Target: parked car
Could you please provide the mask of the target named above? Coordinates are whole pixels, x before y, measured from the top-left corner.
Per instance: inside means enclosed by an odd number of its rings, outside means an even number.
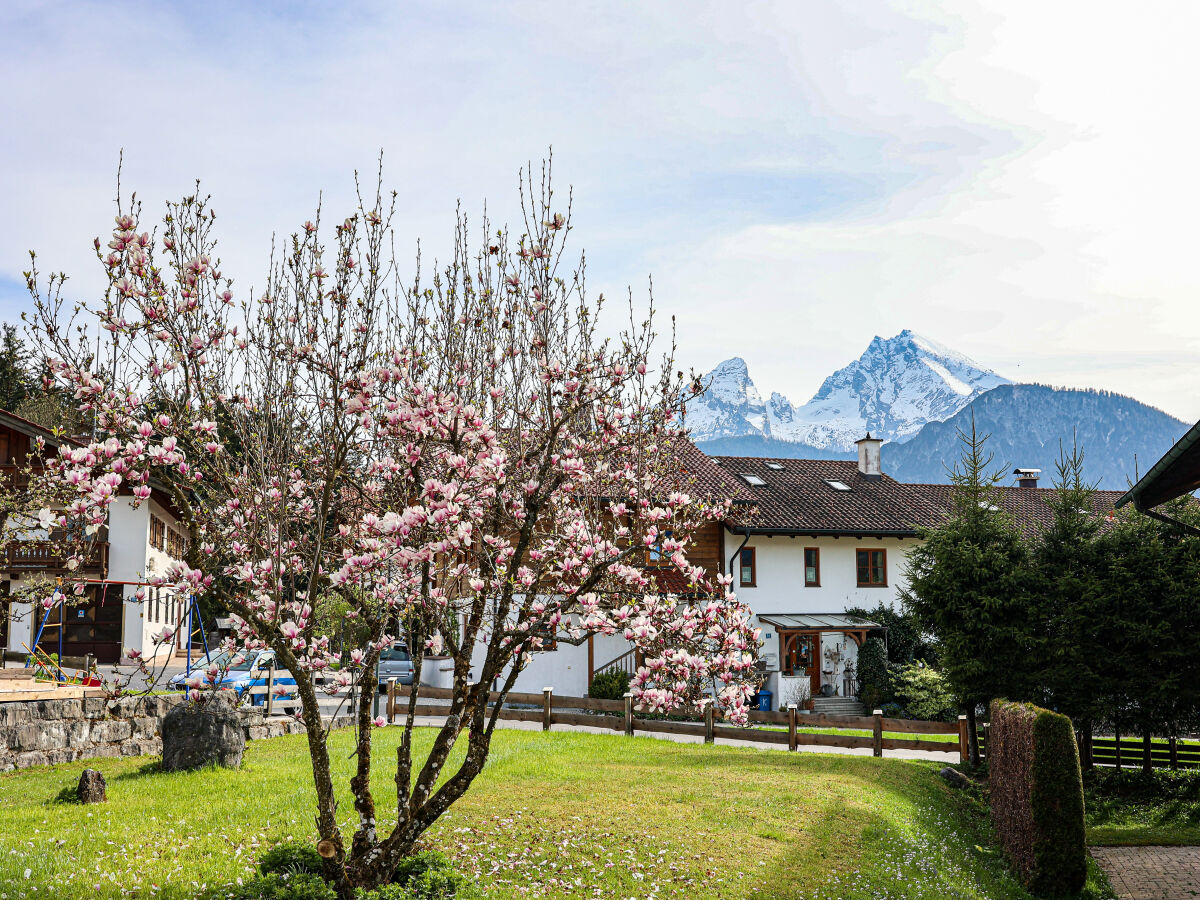
[[[396,642],[381,652],[377,665],[377,674],[380,691],[386,691],[388,680],[395,677],[398,683],[404,685],[412,685],[414,678],[414,665],[407,645],[402,642]]]
[[[224,651],[202,658],[192,664],[192,677],[206,679],[205,670],[215,664],[222,671],[215,686],[220,689],[234,690],[239,701],[250,688],[268,685],[270,671],[275,663],[274,652],[269,649],[235,654]],[[273,681],[276,691],[281,687],[286,691],[281,697],[295,697],[295,679],[285,668],[276,668]],[[188,677],[186,671],[173,676],[168,682],[171,689],[183,691],[189,690],[186,683]],[[266,699],[265,695],[251,695],[252,705],[263,705]]]

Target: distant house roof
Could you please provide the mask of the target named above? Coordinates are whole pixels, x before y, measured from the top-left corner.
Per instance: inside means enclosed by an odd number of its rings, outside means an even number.
[[[952,508],[953,486],[942,484],[911,484],[899,482],[885,475],[879,481],[861,475],[856,461],[714,457],[723,469],[739,478],[756,503],[756,515],[746,515],[734,510],[730,527],[748,527],[751,533],[764,534],[893,536],[898,537],[916,536],[918,528],[932,527],[947,519]],[[1005,486],[996,488],[997,505],[1011,515],[1024,534],[1031,537],[1045,530],[1054,521],[1050,500],[1055,496],[1055,489]],[[1096,491],[1092,499],[1092,514],[1108,518],[1122,492]]]
[[[1131,488],[1116,501],[1117,507],[1132,502],[1138,510],[1147,510],[1183,495],[1193,493],[1200,488],[1200,423],[1197,423]]]
[[[78,443],[75,439],[58,437],[50,430],[32,421],[5,410],[0,409],[0,425],[24,434],[33,439],[41,438],[45,439],[47,446],[56,447],[64,441]]]
[[[999,507],[1011,516],[1026,537],[1034,537],[1048,529],[1053,523],[1054,513],[1050,502],[1057,492],[1055,488],[1033,488],[1014,486],[998,486],[993,490]],[[937,484],[915,484],[910,486],[943,509],[948,516],[953,503],[953,485]],[[1113,514],[1116,502],[1122,496],[1120,491],[1095,491],[1091,498],[1091,514],[1106,519]]]

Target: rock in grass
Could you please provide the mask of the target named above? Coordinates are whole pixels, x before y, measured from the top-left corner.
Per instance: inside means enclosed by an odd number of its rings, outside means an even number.
[[[228,768],[239,768],[245,748],[245,735],[240,714],[223,698],[214,697],[202,703],[189,703],[175,707],[164,718],[162,724],[162,770],[167,771],[191,770],[214,764]]]
[[[85,769],[81,775],[77,789],[77,796],[78,802],[86,804],[107,802],[105,779],[99,771],[92,769]]]
[[[974,783],[958,769],[948,766],[940,770],[939,775],[952,787],[962,789],[969,788]]]

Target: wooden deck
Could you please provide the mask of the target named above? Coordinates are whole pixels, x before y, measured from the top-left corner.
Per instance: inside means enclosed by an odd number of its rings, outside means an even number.
[[[64,685],[46,681],[37,681],[28,670],[0,670],[0,703],[25,701],[77,699],[89,696],[99,696],[103,693],[99,689],[73,685]]]

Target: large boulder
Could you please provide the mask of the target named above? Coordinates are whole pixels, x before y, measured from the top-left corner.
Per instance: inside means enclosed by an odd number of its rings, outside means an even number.
[[[239,768],[245,748],[245,735],[240,714],[225,698],[215,697],[200,703],[190,703],[178,706],[167,713],[162,722],[162,767],[164,771],[191,770],[214,764],[229,768]]]

